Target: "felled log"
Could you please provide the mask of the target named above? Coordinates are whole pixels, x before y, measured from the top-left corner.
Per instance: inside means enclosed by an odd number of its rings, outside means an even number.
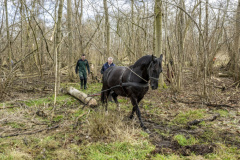
[[[67,93],[73,96],[81,101],[85,104],[91,106],[97,106],[97,102],[94,98],[86,96],[88,95],[80,91],[73,87],[68,87],[67,89]]]

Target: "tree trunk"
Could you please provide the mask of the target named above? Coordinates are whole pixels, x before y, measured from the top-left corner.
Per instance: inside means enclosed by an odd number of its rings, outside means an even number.
[[[199,42],[197,58],[196,73],[196,78],[198,79],[200,72],[200,68],[201,68],[200,66],[201,62],[200,64],[202,57],[201,59],[202,55],[202,45],[201,41],[202,41],[201,37],[201,33],[199,31],[199,36],[198,38]],[[202,10],[201,5],[202,7],[201,2],[202,4],[201,0],[198,1],[200,1],[199,4],[200,2],[199,7],[199,25],[198,23],[200,30],[202,26],[201,24],[202,24],[201,20],[202,22]]]
[[[88,95],[72,87],[68,87],[67,90],[68,93],[81,101],[85,104],[87,104],[89,106],[97,106],[97,102],[94,98],[86,96]]]
[[[237,82],[240,78],[239,69],[239,56],[240,52],[239,47],[240,29],[240,0],[238,0],[238,3],[236,15],[236,25],[235,30],[234,45],[234,50],[235,54],[234,59],[234,77]]]
[[[105,19],[105,38],[106,46],[105,53],[108,58],[110,55],[110,28],[108,11],[107,0],[103,0],[104,5]]]
[[[155,35],[156,39],[154,40],[156,40],[155,47],[155,54],[158,58],[162,53],[162,1],[160,0],[155,0],[155,25],[154,23],[155,27]],[[163,74],[160,74],[160,80],[159,80],[160,86],[161,88],[164,84],[163,77]]]
[[[178,67],[177,76],[177,88],[180,92],[181,89],[182,83],[182,69],[184,61],[183,62],[183,57],[184,51],[183,53],[184,47],[184,38],[183,40],[184,23],[183,11],[181,9],[179,12],[178,32],[179,47],[178,56],[178,64],[176,65],[178,65],[177,69]],[[184,1],[182,0],[180,0],[180,5],[183,9],[184,7]]]
[[[207,45],[204,46],[204,65],[203,63],[204,67],[204,87],[203,92],[204,96],[208,97],[207,96],[207,70],[208,66],[207,62],[208,54],[209,51],[208,50],[208,0],[206,0],[205,8],[206,12],[205,10],[206,14],[205,12],[206,16],[205,21],[205,44],[207,44]]]
[[[79,25],[80,39],[80,48],[81,54],[84,54],[83,42],[82,31],[82,24],[83,10],[83,0],[81,0],[81,6],[80,13],[81,11],[79,18],[80,22],[79,20]]]
[[[12,69],[12,59],[11,48],[11,44],[9,31],[8,18],[8,11],[7,4],[8,6],[7,1],[8,0],[5,0],[5,7],[6,21],[7,36],[7,47],[8,53],[9,63],[9,67],[11,71]]]
[[[72,38],[73,40],[72,31],[72,5],[71,0],[67,0],[67,15],[68,19],[67,17],[68,23],[68,76],[69,80],[72,80],[74,76],[74,69],[72,65],[73,64],[73,60],[72,45]]]
[[[56,51],[55,57],[56,67],[55,65],[56,69],[56,74],[55,78],[56,84],[55,91],[58,95],[60,87],[60,67],[61,63],[60,56],[61,58],[60,50],[61,34],[61,24],[62,18],[63,2],[65,0],[60,0],[58,11],[58,18],[57,25],[56,42],[56,47],[55,51]]]
[[[133,25],[134,21],[134,0],[131,0],[131,34],[130,38],[131,40],[129,46],[130,47],[134,54],[130,54],[132,55],[131,58],[133,61],[136,61],[136,52],[134,46],[135,45],[134,42],[134,23]]]

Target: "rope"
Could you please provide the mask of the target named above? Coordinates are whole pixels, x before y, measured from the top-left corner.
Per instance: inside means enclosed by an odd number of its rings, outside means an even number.
[[[116,87],[121,87],[121,85],[118,85],[114,86],[108,89],[100,91],[101,92],[97,92],[93,94],[87,96],[90,97],[97,95],[95,94],[100,94],[100,93],[108,91]]]
[[[127,68],[133,73],[137,76],[143,80],[148,83],[148,81],[143,78],[136,73],[127,66],[124,66]]]

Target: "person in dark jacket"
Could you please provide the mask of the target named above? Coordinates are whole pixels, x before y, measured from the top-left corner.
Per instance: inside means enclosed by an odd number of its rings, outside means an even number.
[[[105,70],[106,70],[110,67],[116,66],[115,65],[113,62],[113,58],[111,57],[109,57],[107,62],[103,65],[101,70],[101,74],[103,74]],[[112,97],[113,91],[111,91],[108,97],[108,99],[111,103],[112,101]]]
[[[115,66],[114,62],[113,64],[113,59],[114,58],[110,57],[108,58],[108,62],[107,62],[103,65],[101,70],[101,74],[103,74],[105,70],[106,70],[110,67]]]
[[[76,69],[75,70],[76,74],[79,73],[80,80],[81,84],[81,89],[83,89],[83,85],[84,85],[84,89],[88,88],[87,87],[87,76],[86,67],[88,71],[88,75],[90,72],[89,64],[88,62],[85,58],[85,57],[84,53],[81,57],[81,59],[79,59],[76,65]]]

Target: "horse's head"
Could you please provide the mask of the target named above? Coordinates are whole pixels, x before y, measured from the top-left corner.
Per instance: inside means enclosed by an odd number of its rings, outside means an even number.
[[[159,76],[162,71],[162,61],[163,55],[161,54],[159,58],[156,57],[152,55],[152,60],[149,65],[148,69],[148,73],[150,81],[150,85],[153,90],[157,89],[158,88],[158,84]]]

